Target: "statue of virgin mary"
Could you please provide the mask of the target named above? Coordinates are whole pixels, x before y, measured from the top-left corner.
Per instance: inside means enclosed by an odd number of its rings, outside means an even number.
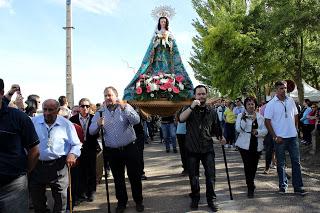
[[[169,17],[174,16],[174,10],[166,6],[162,6],[153,10],[153,16],[157,18],[158,21],[157,26],[141,65],[134,77],[124,91],[124,97],[123,99],[128,101],[135,100],[142,101],[162,99],[177,101],[191,99],[193,95],[193,85],[186,71],[181,59],[176,42],[172,34],[169,30]]]

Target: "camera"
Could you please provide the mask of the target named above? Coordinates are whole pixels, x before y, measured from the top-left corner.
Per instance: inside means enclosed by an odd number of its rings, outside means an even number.
[[[245,115],[244,118],[254,119],[252,118],[255,116],[251,115]]]

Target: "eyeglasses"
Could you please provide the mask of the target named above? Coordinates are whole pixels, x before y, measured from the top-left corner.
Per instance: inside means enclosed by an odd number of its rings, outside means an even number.
[[[47,112],[45,111],[52,112],[56,110],[57,109],[47,108],[43,108],[43,112]]]
[[[80,105],[81,108],[86,108],[84,107],[89,108],[90,108],[90,105]]]

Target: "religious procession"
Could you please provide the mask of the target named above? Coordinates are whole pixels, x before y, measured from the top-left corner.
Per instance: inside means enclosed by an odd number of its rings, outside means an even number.
[[[266,13],[278,13],[278,9],[285,6],[273,2],[239,1],[224,3],[217,1],[194,1],[193,7],[200,17],[192,23],[199,33],[193,38],[194,52],[189,62],[198,84],[191,78],[178,47],[179,41],[171,30],[171,21],[176,14],[175,9],[169,6],[156,6],[151,14],[155,21],[155,29],[139,68],[122,89],[110,83],[99,92],[102,102],[93,103],[90,96],[83,96],[74,104],[73,89],[70,85],[71,66],[67,64],[66,77],[66,93],[58,97],[40,97],[35,86],[33,94],[24,94],[24,80],[17,78],[15,83],[7,85],[6,73],[0,75],[0,213],[95,212],[170,212],[319,212],[320,178],[320,116],[319,103],[320,99],[319,66],[314,69],[316,76],[301,71],[318,63],[320,59],[306,58],[303,65],[291,64],[290,69],[299,69],[300,76],[290,75],[284,71],[288,64],[281,66],[275,63],[283,59],[272,60],[270,54],[284,54],[283,49],[272,50],[267,41],[260,40],[265,46],[258,46],[258,36],[249,33],[256,26],[240,23],[244,19],[257,18],[266,19]],[[73,27],[68,25],[71,8],[71,0],[66,0],[67,14],[67,38]],[[70,43],[67,39],[67,63],[71,62]],[[239,28],[247,38],[229,34]],[[295,40],[296,48],[302,46],[303,34],[300,40]],[[320,42],[314,37],[312,41],[306,41],[306,53],[311,42]],[[86,76],[81,80],[83,88],[90,77]],[[273,69],[268,74],[263,70],[266,65]],[[238,45],[232,46],[236,39],[243,39]],[[237,14],[232,12],[237,6],[241,7]],[[264,62],[253,61],[252,56]],[[320,13],[320,2],[316,8]],[[256,30],[255,34],[264,33]],[[244,54],[247,58],[242,60]]]

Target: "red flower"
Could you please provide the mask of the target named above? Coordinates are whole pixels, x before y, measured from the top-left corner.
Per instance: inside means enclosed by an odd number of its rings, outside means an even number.
[[[165,85],[161,85],[160,88],[160,89],[165,91],[167,89]]]
[[[155,84],[159,85],[160,84],[160,80],[156,80],[155,83]]]
[[[144,79],[145,77],[144,73],[143,75],[142,73],[139,77],[140,79]]]
[[[142,94],[142,89],[143,88],[139,87],[137,89],[136,87],[136,92],[138,95]]]
[[[177,87],[173,86],[172,88],[174,93],[179,94],[180,91]]]
[[[175,81],[174,80],[170,78],[169,80],[168,78],[168,82],[166,82],[171,84]]]
[[[147,87],[147,93],[150,93],[151,91],[151,86],[147,85],[146,89]]]
[[[167,89],[172,87],[172,84],[168,81],[167,83],[163,84],[163,86]]]
[[[181,83],[184,79],[185,78],[181,75],[177,75],[175,79],[176,79],[177,82]]]

